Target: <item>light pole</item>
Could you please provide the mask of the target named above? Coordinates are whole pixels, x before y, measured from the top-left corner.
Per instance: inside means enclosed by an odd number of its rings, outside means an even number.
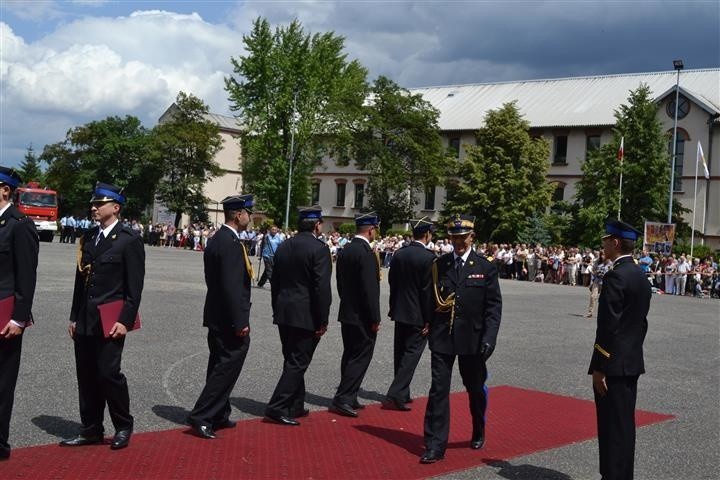
[[[671,172],[669,192],[668,211],[667,223],[672,223],[672,208],[674,188],[675,167],[677,144],[677,126],[678,118],[679,96],[679,83],[680,71],[684,68],[683,61],[680,59],[672,61],[674,68],[677,72],[675,104],[673,138],[673,143],[671,163]]]

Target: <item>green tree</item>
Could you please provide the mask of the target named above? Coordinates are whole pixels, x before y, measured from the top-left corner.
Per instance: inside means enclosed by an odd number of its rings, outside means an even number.
[[[583,176],[577,185],[576,198],[579,204],[578,220],[581,226],[581,242],[586,245],[597,245],[604,230],[605,219],[610,216],[617,217],[620,173],[622,167],[623,181],[621,219],[641,230],[645,221],[666,221],[669,178],[670,171],[667,147],[668,138],[657,116],[657,106],[647,85],[640,85],[638,89],[630,92],[628,103],[620,106],[615,112],[616,124],[613,130],[613,140],[592,152],[582,166]],[[680,217],[684,209],[674,201],[674,222],[684,224]],[[622,163],[616,159],[622,137],[624,137],[624,158]]]
[[[448,216],[457,213],[468,213],[476,216],[475,230],[480,240],[515,241],[520,230],[533,215],[541,215],[550,204],[553,188],[545,179],[548,168],[549,146],[545,140],[531,137],[529,133],[529,124],[520,114],[513,101],[496,110],[490,110],[485,117],[485,126],[477,132],[477,146],[466,146],[466,158],[457,164],[457,182],[453,178],[448,184],[448,199],[445,204],[444,214]]]
[[[551,241],[551,236],[546,227],[542,217],[536,214],[529,218],[524,224],[518,232],[517,241],[526,244],[532,244],[549,245]]]
[[[371,102],[364,108],[363,123],[354,140],[353,157],[357,166],[369,174],[368,188],[369,207],[380,215],[383,227],[388,228],[394,223],[403,223],[412,217],[418,200],[418,193],[426,188],[435,187],[447,173],[449,162],[444,150],[439,132],[438,121],[439,112],[418,94],[412,94],[386,77],[380,76],[373,84],[370,94]]]
[[[344,51],[344,38],[331,32],[311,35],[305,33],[300,22],[296,20],[285,26],[278,27],[273,34],[267,19],[259,18],[254,21],[252,32],[242,38],[247,55],[231,59],[235,76],[226,79],[226,87],[231,104],[245,130],[241,138],[245,189],[256,194],[259,205],[269,216],[284,222],[290,157],[292,149],[293,163],[291,216],[295,211],[294,207],[309,200],[311,173],[325,155],[343,155],[362,108],[367,90],[365,69],[356,61],[347,61]]]
[[[31,144],[29,145],[26,151],[23,162],[19,166],[18,172],[25,183],[31,182],[44,183],[44,174],[40,165],[40,161],[37,157]]]
[[[211,201],[204,195],[203,188],[208,181],[222,172],[214,157],[223,144],[219,132],[219,127],[213,122],[206,119],[209,109],[202,100],[191,94],[179,92],[171,111],[168,120],[159,124],[153,129],[154,149],[163,167],[163,176],[159,181],[155,192],[158,200],[164,204],[170,211],[175,212],[174,226],[178,227],[183,213],[189,214],[193,220],[207,221],[205,206]]]
[[[128,201],[123,213],[128,216],[139,217],[153,201],[153,192],[161,171],[151,146],[151,132],[142,126],[138,118],[131,116],[123,117],[114,116],[98,121],[94,121],[69,130],[64,141],[44,146],[40,159],[48,163],[46,178],[47,185],[58,191],[63,212],[81,213],[88,211],[88,204],[95,182],[99,181],[124,187]]]

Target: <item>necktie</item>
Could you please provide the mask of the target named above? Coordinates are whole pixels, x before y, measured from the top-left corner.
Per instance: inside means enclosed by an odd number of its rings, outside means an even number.
[[[464,264],[462,257],[457,257],[456,260],[456,272],[459,274],[463,266],[463,262]]]
[[[97,237],[96,241],[95,246],[99,245],[99,244],[104,238],[104,233],[102,232],[101,231]]]

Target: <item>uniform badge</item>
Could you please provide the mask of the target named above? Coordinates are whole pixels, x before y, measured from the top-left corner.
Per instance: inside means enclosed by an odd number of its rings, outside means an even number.
[[[1,220],[3,221],[0,221],[0,225],[4,225],[5,224],[5,220]]]
[[[113,234],[111,237],[112,240],[116,239],[117,235],[118,234]]]
[[[469,265],[472,265],[470,266],[474,265],[474,261],[470,260],[469,263]]]
[[[484,274],[472,274],[467,277],[469,279],[484,279]]]

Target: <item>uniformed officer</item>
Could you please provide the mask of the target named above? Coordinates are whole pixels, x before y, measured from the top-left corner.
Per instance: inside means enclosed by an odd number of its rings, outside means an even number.
[[[118,221],[121,209],[127,203],[121,187],[97,182],[91,201],[91,214],[100,224],[81,236],[68,333],[74,341],[75,358],[78,382],[80,414],[82,426],[79,435],[61,442],[61,446],[79,446],[102,443],[104,431],[104,411],[106,403],[116,432],[111,443],[111,449],[117,450],[128,446],[133,428],[133,418],[130,412],[129,395],[127,381],[120,368],[126,333],[135,326],[143,289],[145,269],[145,255],[142,239],[129,228],[125,227]],[[106,338],[104,334],[99,306],[121,300],[121,308]]]
[[[241,372],[250,344],[250,291],[253,272],[246,249],[239,237],[239,232],[245,230],[250,221],[253,204],[253,195],[235,195],[222,200],[225,222],[213,236],[204,252],[204,270],[207,289],[203,317],[203,326],[208,328],[208,345],[210,354],[207,368],[206,383],[194,407],[186,420],[198,436],[207,439],[216,438],[215,431],[222,428],[232,428],[236,423],[229,418],[231,411],[229,397]]]
[[[331,405],[330,410],[341,415],[352,417],[358,417],[357,409],[362,408],[357,399],[357,395],[372,358],[376,339],[381,322],[379,305],[380,285],[380,268],[379,259],[371,247],[380,223],[380,218],[373,212],[355,216],[356,234],[352,241],[343,248],[338,255],[336,263],[337,273],[337,288],[340,298],[340,302],[338,319],[341,323],[341,331],[343,342],[343,353],[341,361],[341,380]]]
[[[600,472],[603,480],[633,479],[635,434],[635,409],[639,374],[644,373],[643,344],[648,326],[647,318],[651,296],[651,287],[640,267],[634,263],[632,256],[633,249],[640,232],[626,223],[610,219],[606,223],[606,235],[602,237],[602,246],[606,258],[613,261],[612,267],[604,276],[599,302],[595,343],[589,371],[592,376],[597,416]]]
[[[433,463],[443,459],[448,442],[450,419],[449,397],[453,364],[457,355],[460,374],[468,394],[473,430],[470,447],[479,450],[485,442],[485,411],[487,403],[487,390],[485,384],[487,377],[486,363],[494,350],[501,320],[502,302],[496,267],[471,249],[474,239],[474,216],[457,215],[448,223],[448,232],[455,252],[443,255],[433,264],[433,278],[436,301],[436,312],[431,323],[429,336],[432,382],[424,422],[424,441],[426,450],[420,459],[421,463]]]
[[[281,244],[274,255],[274,271],[271,281],[272,291],[273,323],[278,325],[284,361],[282,374],[266,409],[265,415],[269,420],[286,425],[300,425],[296,418],[308,415],[309,411],[304,408],[305,388],[304,374],[309,366],[320,339],[327,329],[329,313],[332,298],[331,289],[332,260],[327,245],[316,237],[322,233],[322,207],[299,208],[298,234]]]
[[[12,202],[12,194],[21,182],[21,178],[14,170],[0,166],[0,461],[10,458],[9,428],[21,356],[23,329],[32,323],[31,309],[36,285],[36,270],[38,261],[39,241],[34,222],[19,212]]]
[[[410,244],[400,249],[394,254],[388,278],[390,287],[390,302],[389,317],[395,322],[394,341],[394,379],[388,390],[384,407],[407,412],[411,409],[407,404],[410,400],[410,385],[416,368],[427,343],[427,337],[434,310],[433,288],[431,271],[435,255],[426,248],[432,237],[435,227],[428,216],[420,219],[410,220],[414,239]]]

